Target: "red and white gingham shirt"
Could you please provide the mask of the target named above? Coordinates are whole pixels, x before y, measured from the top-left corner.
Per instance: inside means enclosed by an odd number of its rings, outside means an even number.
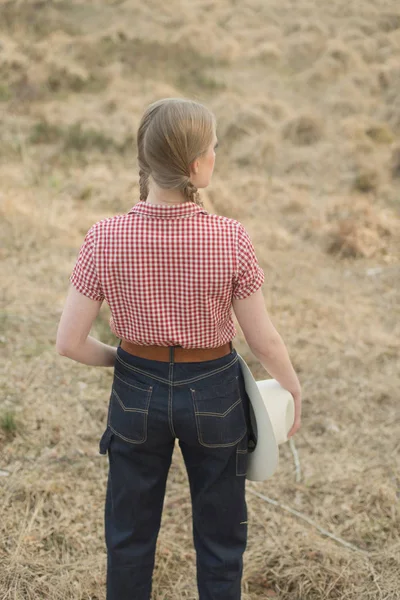
[[[233,339],[236,333],[231,311],[232,298],[244,298],[255,292],[264,283],[264,273],[257,260],[253,245],[243,225],[234,219],[209,213],[194,202],[168,206],[139,201],[128,213],[101,220],[92,226],[87,233],[70,278],[71,282],[79,292],[97,301],[106,300],[111,310],[110,326],[115,336],[143,345],[180,345],[187,348],[217,347]]]

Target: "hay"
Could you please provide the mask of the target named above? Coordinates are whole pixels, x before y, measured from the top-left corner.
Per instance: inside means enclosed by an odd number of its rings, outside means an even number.
[[[397,4],[388,0],[383,11],[370,0],[360,3],[298,1],[294,20],[292,3],[285,0],[260,3],[127,1],[116,7],[97,1],[64,3],[6,2],[0,12],[1,45],[0,124],[0,226],[3,291],[0,316],[1,389],[0,402],[0,597],[6,600],[103,600],[105,596],[105,554],[103,517],[107,462],[98,452],[98,442],[106,421],[112,370],[87,368],[55,354],[55,337],[73,263],[84,234],[93,222],[130,209],[139,196],[134,135],[144,106],[159,97],[191,95],[209,105],[217,115],[220,146],[212,185],[203,198],[208,210],[241,220],[250,232],[267,279],[262,289],[270,315],[286,342],[303,387],[302,426],[293,444],[281,447],[279,470],[269,482],[248,485],[249,536],[243,579],[243,600],[272,598],[292,600],[399,600],[400,510],[398,443],[399,336],[398,263],[399,252],[398,197],[400,158],[396,136],[399,129],[398,92],[400,54]],[[154,600],[196,600],[195,559],[192,540],[190,495],[183,461],[177,446],[169,475],[154,575]],[[250,352],[240,328],[234,344],[260,380],[267,373]],[[98,132],[66,153],[64,134],[81,121],[81,132]],[[104,305],[92,333],[107,343],[117,343],[108,330],[108,309]],[[379,174],[361,179],[365,169]]]
[[[390,164],[392,177],[396,179],[400,178],[400,146],[398,146],[393,148],[391,158],[391,166]]]
[[[341,257],[365,257],[369,258],[387,253],[390,246],[390,239],[399,229],[390,213],[384,210],[379,211],[370,202],[358,199],[350,206],[343,202],[331,208],[328,214],[329,225],[326,230],[329,243],[327,247],[328,252],[337,254]]]
[[[307,115],[303,115],[290,120],[283,128],[283,134],[284,138],[290,140],[294,145],[305,146],[312,145],[320,141],[323,135],[323,126],[321,120],[315,117]]]

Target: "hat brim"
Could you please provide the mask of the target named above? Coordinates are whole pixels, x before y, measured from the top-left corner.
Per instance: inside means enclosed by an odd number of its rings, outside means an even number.
[[[257,439],[256,447],[248,456],[248,464],[246,478],[253,481],[263,481],[272,476],[278,465],[279,455],[279,451],[272,424],[269,416],[268,411],[256,382],[245,360],[237,352],[245,384],[246,392],[250,400],[250,414],[251,424]]]

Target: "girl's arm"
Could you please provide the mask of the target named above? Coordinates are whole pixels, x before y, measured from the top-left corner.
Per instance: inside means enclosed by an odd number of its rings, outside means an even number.
[[[59,354],[86,365],[112,367],[115,363],[117,348],[105,344],[89,336],[92,325],[100,310],[103,301],[93,300],[82,294],[71,284],[69,290],[61,318],[59,323],[56,342],[56,349]]]
[[[260,287],[256,292],[244,299],[233,299],[233,307],[234,311],[251,351],[268,373],[280,383],[282,387],[288,390],[294,398],[295,412],[295,419],[292,427],[288,433],[289,438],[300,428],[301,414],[301,386],[290,359],[285,343],[273,324],[269,316],[261,289]]]

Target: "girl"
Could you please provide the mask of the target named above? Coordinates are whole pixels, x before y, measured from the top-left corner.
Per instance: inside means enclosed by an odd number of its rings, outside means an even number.
[[[164,99],[149,106],[142,118],[137,135],[140,184],[140,199],[128,213],[101,220],[89,229],[71,275],[71,285],[57,333],[57,352],[83,364],[114,367],[106,430],[100,441],[100,453],[108,454],[109,470],[105,507],[105,537],[107,549],[107,600],[150,600],[156,543],[160,525],[166,482],[177,437],[188,474],[192,504],[194,542],[197,558],[197,582],[200,600],[240,600],[243,558],[247,537],[247,510],[245,498],[245,479],[249,442],[254,441],[249,416],[249,403],[237,354],[231,343],[236,334],[231,311],[232,307],[251,350],[272,377],[293,394],[297,411],[289,437],[300,428],[301,398],[300,385],[283,341],[268,316],[261,291],[264,275],[247,232],[239,221],[205,211],[196,190],[209,186],[214,166],[217,143],[215,117],[200,103],[183,99]],[[121,341],[116,349],[88,336],[104,298],[111,309],[110,328]]]

